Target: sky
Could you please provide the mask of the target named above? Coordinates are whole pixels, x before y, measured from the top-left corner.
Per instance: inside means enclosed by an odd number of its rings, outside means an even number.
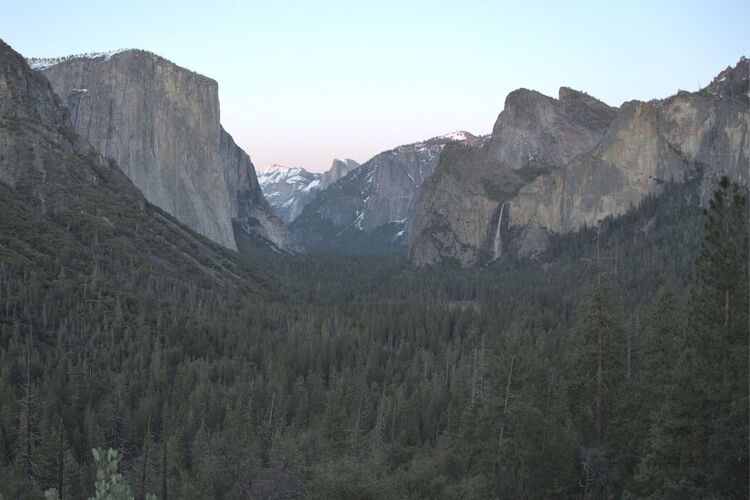
[[[556,97],[560,85],[582,90],[616,107],[626,100],[667,97],[679,89],[696,90],[729,65],[734,65],[742,55],[750,56],[750,4],[747,0],[661,1],[437,1],[318,1],[138,0],[118,1],[0,0],[0,37],[26,57],[45,57],[128,48],[146,49],[218,81],[222,125],[250,155],[258,171],[274,163],[320,171],[328,169],[333,158],[350,157],[362,163],[383,150],[458,130],[489,134],[509,92],[522,86]]]

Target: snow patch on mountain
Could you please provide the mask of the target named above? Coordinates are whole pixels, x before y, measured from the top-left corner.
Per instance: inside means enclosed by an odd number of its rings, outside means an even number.
[[[288,223],[295,219],[301,212],[304,207],[322,191],[360,165],[352,159],[339,160],[335,159],[333,163],[331,169],[324,173],[314,173],[300,167],[291,167],[275,164],[268,167],[258,175],[259,184],[267,200],[281,218]]]
[[[105,61],[109,60],[112,56],[132,49],[119,49],[105,52],[93,52],[77,54],[52,58],[28,58],[27,61],[32,70],[42,70],[63,62],[75,59],[80,59],[84,58],[89,59],[104,58]]]
[[[451,133],[439,136],[434,139],[442,139],[452,141],[465,141],[476,138],[473,134],[465,131],[456,131]]]

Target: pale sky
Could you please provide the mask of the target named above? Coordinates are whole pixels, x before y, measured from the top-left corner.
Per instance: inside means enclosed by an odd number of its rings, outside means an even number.
[[[750,4],[749,0],[661,1],[438,1],[223,1],[68,1],[0,0],[0,37],[25,56],[55,56],[123,48],[143,48],[219,81],[222,124],[248,153],[259,171],[273,163],[319,171],[327,169],[334,157],[348,157],[364,162],[382,150],[457,130],[488,134],[509,92],[522,86],[555,96],[560,85],[577,88],[616,106],[627,100],[666,97],[679,89],[694,90],[707,84],[718,72],[750,53]]]

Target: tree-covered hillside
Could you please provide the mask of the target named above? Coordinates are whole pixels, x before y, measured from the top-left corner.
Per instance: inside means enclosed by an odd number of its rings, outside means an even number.
[[[34,215],[10,189],[2,188],[0,290],[0,492],[7,498],[41,498],[44,490],[57,487],[66,499],[93,496],[96,473],[91,448],[114,448],[124,457],[118,466],[138,499],[149,492],[165,498],[736,498],[747,497],[747,254],[747,206],[744,191],[724,183],[705,216],[700,212],[693,184],[671,186],[624,216],[555,240],[537,261],[506,258],[488,267],[467,270],[448,266],[416,270],[398,256],[264,257],[237,266],[248,270],[263,266],[270,279],[247,290],[158,266],[119,247],[116,238],[103,238],[69,219]]]

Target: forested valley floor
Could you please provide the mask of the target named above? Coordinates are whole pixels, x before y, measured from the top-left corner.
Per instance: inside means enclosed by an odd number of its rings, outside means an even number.
[[[554,237],[547,251],[535,259],[505,258],[489,266],[466,270],[451,265],[415,270],[403,256],[258,256],[236,265],[247,285],[181,273],[163,262],[132,259],[114,237],[71,221],[31,215],[22,198],[5,189],[0,197],[0,468],[0,494],[7,498],[44,498],[44,491],[55,487],[64,499],[94,497],[98,471],[91,448],[116,449],[121,459],[110,475],[119,471],[137,499],[152,493],[160,498],[374,498],[748,498],[748,210],[745,190],[723,181],[705,214],[698,204],[696,183],[666,184],[664,195],[649,197],[625,215],[569,235]]]

